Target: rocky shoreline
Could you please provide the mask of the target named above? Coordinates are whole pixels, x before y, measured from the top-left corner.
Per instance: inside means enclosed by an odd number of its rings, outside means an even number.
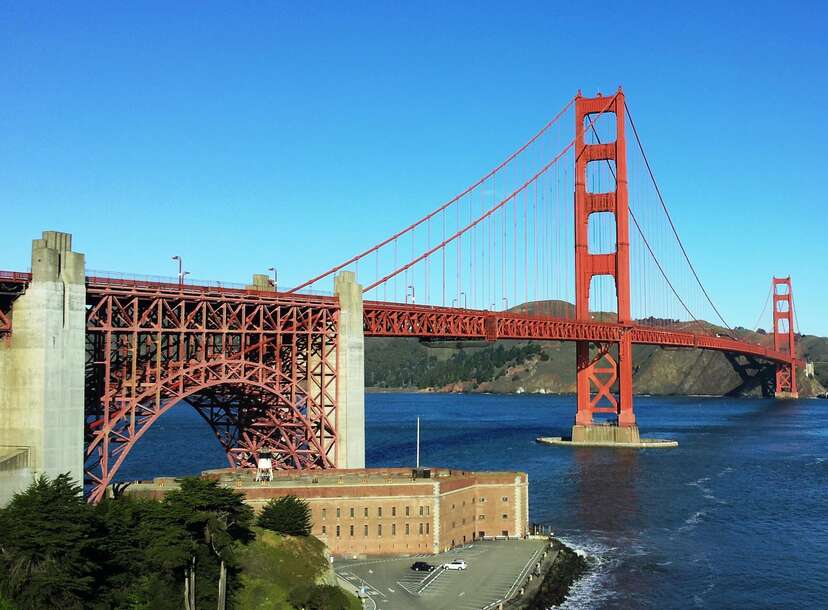
[[[529,576],[527,581],[516,596],[499,606],[502,610],[543,610],[561,605],[566,599],[572,586],[588,571],[589,567],[587,561],[572,549],[556,539],[551,539],[549,551],[539,565],[539,569],[534,574]]]

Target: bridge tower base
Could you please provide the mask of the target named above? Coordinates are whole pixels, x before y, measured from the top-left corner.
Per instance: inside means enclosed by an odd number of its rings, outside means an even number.
[[[15,300],[12,306],[13,333],[0,343],[0,505],[4,505],[14,493],[26,487],[37,474],[53,477],[68,472],[78,485],[83,483],[84,429],[84,390],[86,309],[84,255],[71,251],[71,235],[47,230],[41,239],[34,240],[32,250],[32,280],[25,292]]]

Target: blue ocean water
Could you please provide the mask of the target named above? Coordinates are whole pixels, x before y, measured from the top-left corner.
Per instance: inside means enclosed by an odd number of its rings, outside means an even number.
[[[529,472],[531,521],[549,525],[562,539],[592,556],[592,571],[575,586],[566,608],[828,608],[828,402],[701,398],[636,398],[636,412],[643,436],[678,439],[679,448],[642,450],[574,449],[538,445],[536,436],[566,434],[574,416],[574,397],[477,395],[370,394],[366,406],[367,465],[372,466],[410,466],[415,460],[415,419],[421,417],[421,462],[425,465],[475,469],[509,469]],[[210,430],[194,411],[182,404],[160,419],[138,444],[119,473],[120,479],[189,474],[228,463]]]

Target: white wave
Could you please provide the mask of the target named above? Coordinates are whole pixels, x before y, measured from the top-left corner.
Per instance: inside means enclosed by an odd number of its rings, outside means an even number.
[[[622,562],[618,554],[619,548],[606,545],[594,540],[588,540],[563,536],[558,536],[559,540],[571,548],[580,556],[585,558],[589,565],[588,571],[579,579],[571,587],[566,599],[558,608],[566,610],[579,610],[583,609],[601,607],[605,601],[612,599],[616,596],[612,586],[614,578],[614,570]]]

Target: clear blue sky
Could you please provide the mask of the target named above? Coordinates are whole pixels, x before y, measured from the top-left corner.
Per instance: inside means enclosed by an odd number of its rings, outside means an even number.
[[[730,323],[752,325],[762,306],[772,274],[792,275],[800,325],[805,332],[828,335],[826,263],[828,259],[824,154],[828,135],[824,106],[828,93],[828,10],[824,2],[598,3],[315,3],[155,3],[59,5],[7,2],[0,11],[0,194],[2,204],[0,269],[26,269],[31,239],[47,228],[72,232],[91,269],[175,275],[170,255],[181,254],[194,277],[243,282],[253,272],[278,264],[281,285],[293,285],[425,213],[487,171],[553,115],[580,87],[587,95],[623,85],[671,210],[699,271]]]

